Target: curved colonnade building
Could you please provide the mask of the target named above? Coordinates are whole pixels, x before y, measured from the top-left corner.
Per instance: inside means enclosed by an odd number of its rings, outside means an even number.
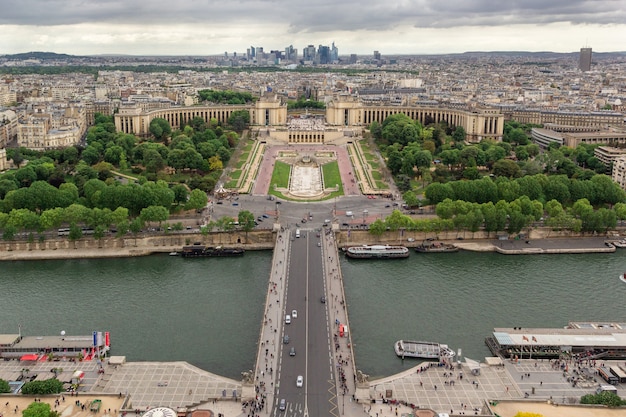
[[[325,115],[327,128],[323,131],[295,132],[286,129],[288,123],[287,106],[279,96],[263,96],[253,104],[243,105],[222,105],[175,107],[145,111],[138,107],[127,108],[123,107],[115,115],[115,124],[117,131],[143,136],[149,135],[149,124],[155,118],[162,118],[168,121],[172,129],[178,129],[182,123],[187,122],[198,116],[208,122],[213,118],[225,124],[233,112],[244,110],[250,112],[250,126],[278,129],[278,137],[288,143],[324,143],[343,135],[343,129],[351,129],[350,135],[375,121],[381,123],[388,117],[394,114],[403,113],[423,124],[445,122],[452,126],[462,126],[466,132],[466,139],[470,142],[479,142],[484,139],[502,140],[504,126],[504,116],[499,110],[486,108],[472,109],[457,107],[443,107],[432,105],[367,105],[357,99],[341,97],[330,101],[327,105]]]

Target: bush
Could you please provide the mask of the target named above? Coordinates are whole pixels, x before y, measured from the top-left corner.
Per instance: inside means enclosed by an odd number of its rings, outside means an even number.
[[[25,395],[40,395],[57,394],[63,392],[63,383],[55,378],[42,381],[32,381],[25,384],[22,388],[21,392]]]
[[[7,393],[11,392],[11,390],[10,386],[6,380],[2,379],[0,379],[0,393]]]

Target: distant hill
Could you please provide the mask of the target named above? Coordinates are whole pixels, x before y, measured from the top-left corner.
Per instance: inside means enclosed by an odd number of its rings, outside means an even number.
[[[1,55],[5,58],[11,60],[20,60],[35,59],[44,61],[45,60],[61,60],[66,59],[81,58],[77,56],[65,54],[59,54],[52,52],[34,52],[21,53],[17,54],[11,54]]]

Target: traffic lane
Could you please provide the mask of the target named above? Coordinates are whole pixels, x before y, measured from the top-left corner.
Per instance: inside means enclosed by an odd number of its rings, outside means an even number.
[[[271,201],[263,196],[240,195],[237,200],[221,200],[222,204],[213,203],[213,218],[219,218],[227,215],[236,219],[240,210],[247,210],[253,213],[257,217],[263,214],[273,213],[278,209],[280,213],[280,218],[284,221],[288,219],[289,223],[299,223],[302,218],[310,212],[313,216],[313,227],[317,227],[326,219],[332,219],[336,208],[338,220],[343,220],[345,211],[353,211],[355,220],[363,216],[363,210],[367,210],[372,215],[389,215],[395,209],[400,208],[401,202],[393,201],[386,198],[369,199],[365,196],[350,196],[342,197],[334,201],[329,201],[310,203],[305,205],[288,201],[277,200]],[[311,227],[310,223],[299,224],[303,227]],[[392,205],[397,202],[398,206]],[[233,203],[238,204],[233,207]]]
[[[279,381],[276,395],[278,402],[282,399],[286,399],[288,415],[302,415],[305,405],[304,387],[296,387],[296,376],[305,375],[306,361],[306,332],[305,323],[306,315],[305,300],[307,265],[306,259],[307,253],[307,246],[306,237],[295,238],[295,231],[292,232],[293,239],[290,254],[290,265],[284,302],[285,308],[282,309],[283,331],[281,342],[282,349],[279,373]],[[290,314],[294,309],[298,311],[298,318],[291,317],[291,324],[286,324],[285,315]],[[291,347],[295,348],[295,356],[290,355]],[[285,336],[289,336],[289,343],[285,343]]]
[[[335,408],[333,401],[335,389],[330,348],[327,309],[328,305],[320,300],[325,294],[324,269],[323,265],[325,253],[317,244],[321,239],[313,235],[315,239],[311,239],[309,261],[309,290],[311,301],[309,305],[309,311],[308,344],[307,349],[309,365],[308,384],[308,395],[307,402],[309,415],[330,415],[330,411]]]

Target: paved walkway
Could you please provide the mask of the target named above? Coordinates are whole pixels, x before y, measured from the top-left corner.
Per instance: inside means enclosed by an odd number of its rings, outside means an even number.
[[[279,357],[278,353],[281,342],[280,338],[282,333],[285,292],[285,280],[288,275],[290,240],[290,229],[282,229],[278,234],[272,261],[272,270],[269,282],[263,319],[259,339],[256,367],[253,371],[254,375],[254,386],[255,400],[248,405],[246,411],[253,409],[258,413],[267,415],[273,406],[277,406],[278,399],[274,397],[274,388],[277,381],[277,373]]]

